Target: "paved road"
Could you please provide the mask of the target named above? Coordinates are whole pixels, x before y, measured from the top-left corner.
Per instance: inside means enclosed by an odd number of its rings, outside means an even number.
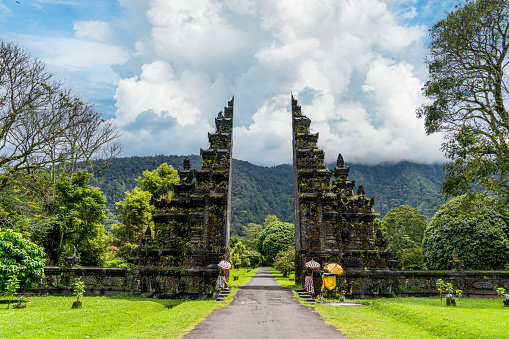
[[[326,324],[322,318],[309,307],[299,303],[291,291],[281,287],[275,280],[267,268],[261,268],[249,283],[238,291],[232,303],[226,307],[214,310],[207,318],[196,326],[191,332],[184,336],[184,339],[213,339],[250,338],[263,339],[267,338],[284,339],[304,338],[309,339],[339,338],[348,339],[341,332],[334,327]]]

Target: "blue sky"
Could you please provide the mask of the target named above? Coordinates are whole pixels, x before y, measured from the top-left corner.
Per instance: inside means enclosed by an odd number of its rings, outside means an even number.
[[[95,109],[107,119],[114,119],[122,131],[123,156],[167,154],[198,154],[200,148],[208,148],[207,131],[213,131],[213,119],[230,98],[235,94],[234,157],[265,166],[291,162],[290,93],[294,94],[302,105],[304,113],[313,120],[312,129],[320,134],[319,146],[326,151],[327,160],[333,161],[341,151],[348,163],[372,164],[405,160],[427,163],[442,162],[443,157],[440,151],[441,136],[425,136],[422,121],[415,118],[415,109],[424,102],[420,89],[428,78],[424,63],[428,28],[450,12],[464,5],[466,1],[366,0],[122,0],[0,0],[0,38],[18,44],[40,59],[81,97],[95,104]]]

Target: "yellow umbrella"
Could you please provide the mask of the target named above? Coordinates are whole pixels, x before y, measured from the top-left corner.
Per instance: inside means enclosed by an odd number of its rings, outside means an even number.
[[[333,263],[327,265],[327,269],[329,273],[341,275],[343,273],[343,269],[342,268],[339,264]]]

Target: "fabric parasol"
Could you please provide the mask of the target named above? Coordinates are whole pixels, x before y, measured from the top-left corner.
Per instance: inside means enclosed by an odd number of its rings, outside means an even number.
[[[312,259],[311,261],[305,263],[305,267],[312,270],[317,270],[321,268],[320,264]]]
[[[343,269],[342,268],[339,264],[335,263],[331,263],[326,266],[329,273],[337,274],[340,275],[343,273]]]
[[[231,265],[228,261],[224,260],[223,259],[220,263],[219,261],[218,268],[224,271],[227,271],[231,269]]]

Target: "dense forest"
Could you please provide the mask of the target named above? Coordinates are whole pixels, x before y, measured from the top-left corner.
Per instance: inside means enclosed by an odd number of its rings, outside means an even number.
[[[440,187],[444,174],[441,165],[426,165],[407,162],[371,166],[351,164],[349,179],[363,185],[368,196],[375,197],[375,210],[380,219],[390,210],[404,204],[414,207],[429,220],[445,200],[440,194]],[[293,222],[293,205],[292,166],[287,164],[270,167],[260,166],[234,159],[233,166],[231,235],[242,235],[243,227],[250,223],[262,224],[268,214],[275,214],[281,221]],[[115,203],[124,198],[124,192],[132,190],[136,185],[134,180],[146,170],[152,171],[165,162],[180,171],[185,156],[170,156],[159,155],[155,156],[119,158],[113,160],[110,167],[91,178],[90,184],[100,188],[107,198],[108,216],[116,215]],[[190,155],[191,168],[201,169],[201,157],[197,155]]]

